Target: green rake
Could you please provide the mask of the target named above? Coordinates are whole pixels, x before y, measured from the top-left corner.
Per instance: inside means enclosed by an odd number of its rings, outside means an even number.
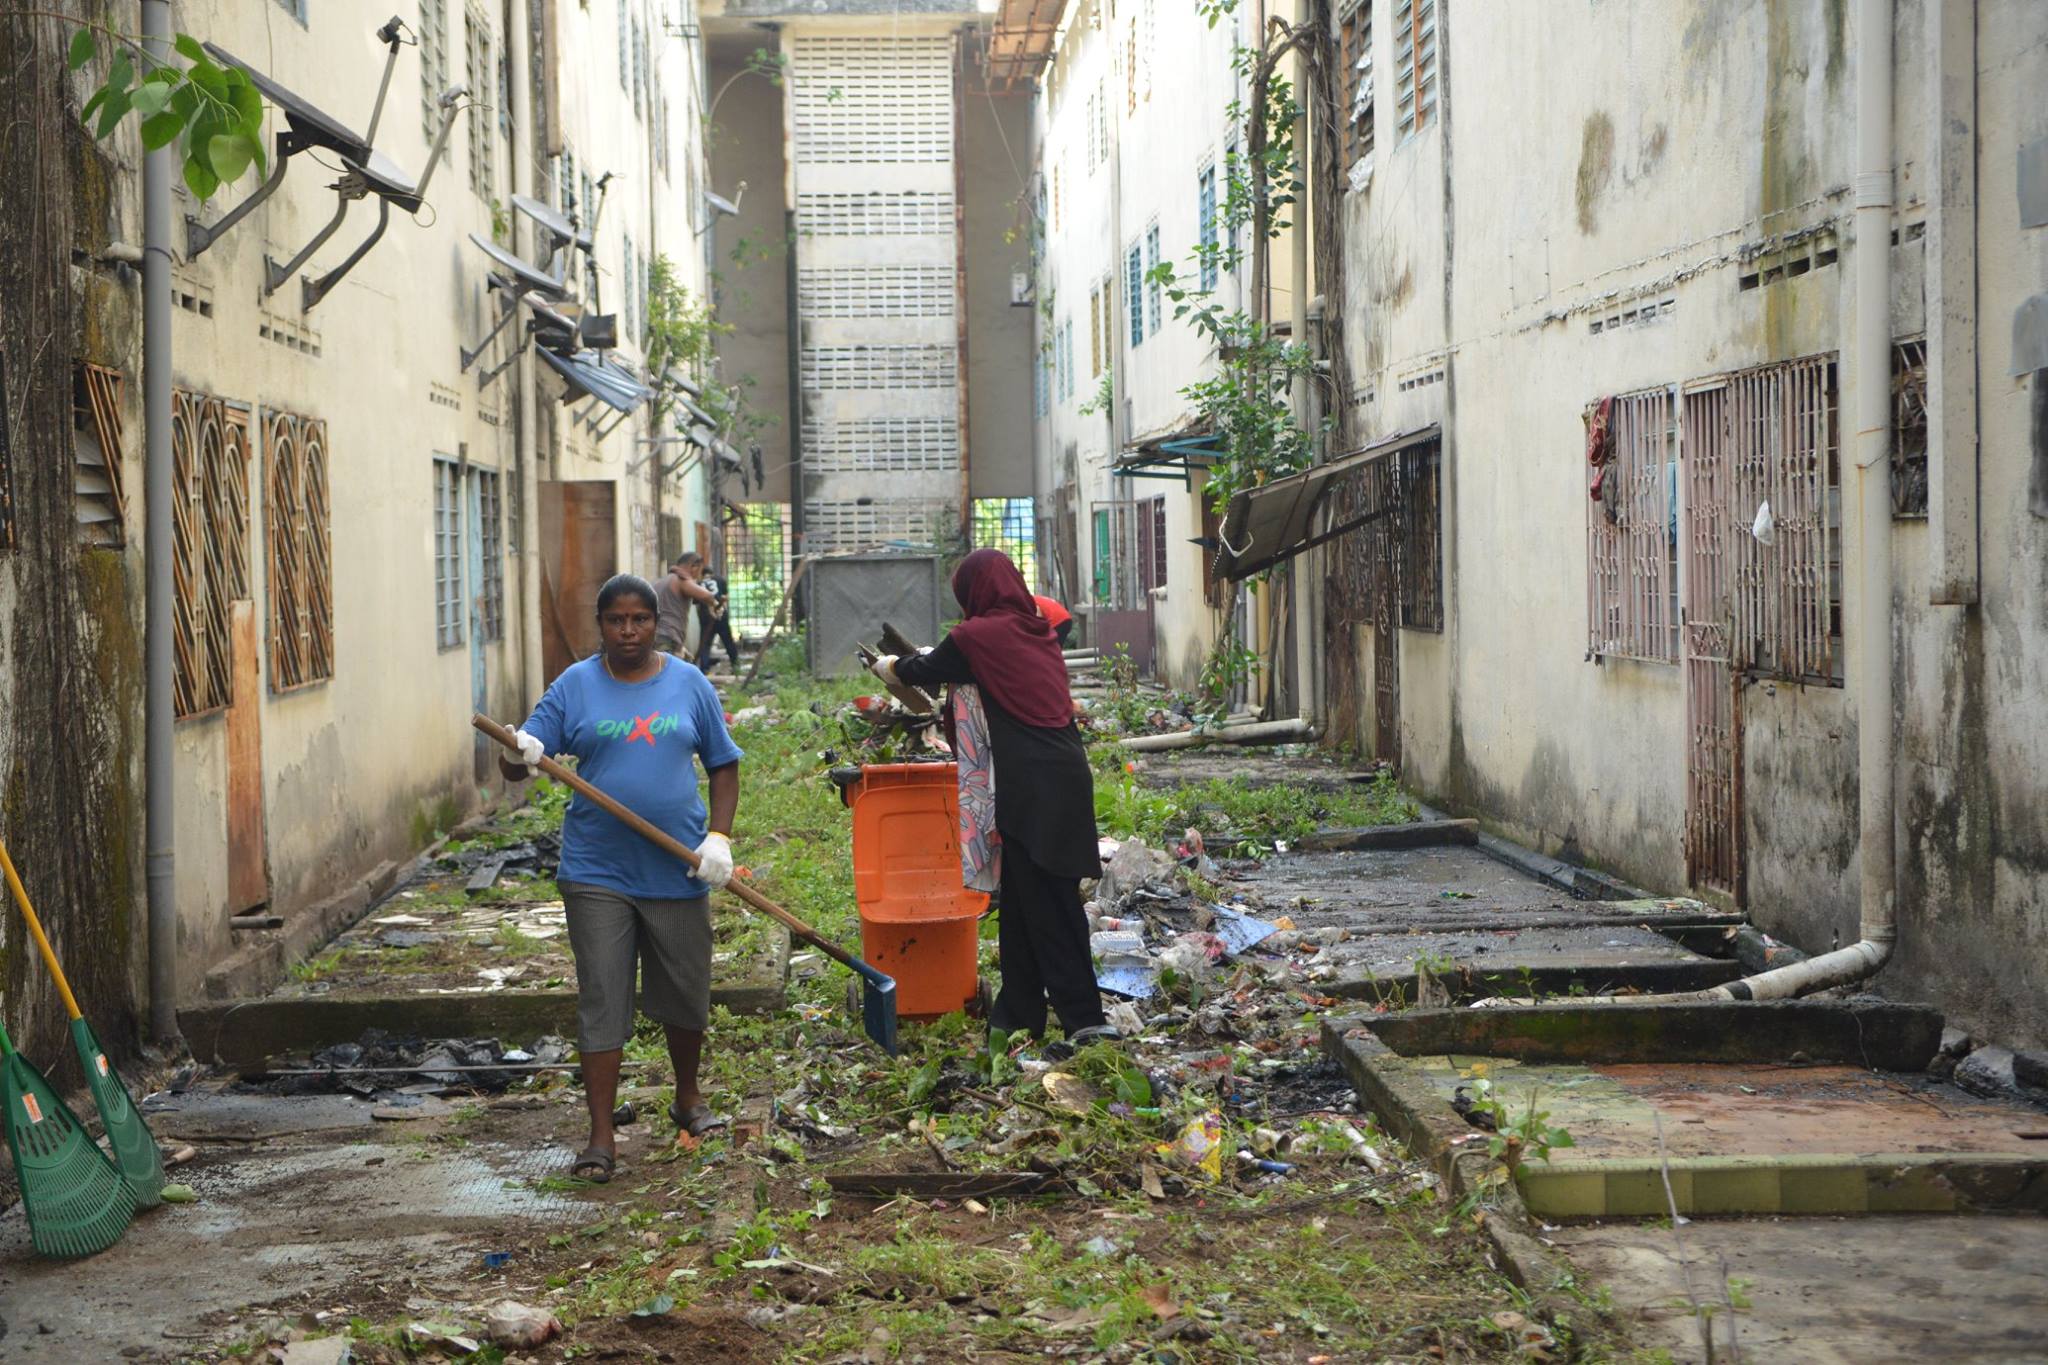
[[[138,1210],[158,1206],[165,1180],[161,1151],[82,1013],[4,844],[0,844],[0,869],[50,971],[70,1016],[72,1038],[102,1120],[117,1171],[127,1184]]]
[[[52,1258],[77,1258],[101,1252],[119,1239],[136,1209],[128,1184],[43,1077],[16,1050],[0,1025],[0,1104],[4,1104],[6,1137],[12,1152],[35,1250]]]

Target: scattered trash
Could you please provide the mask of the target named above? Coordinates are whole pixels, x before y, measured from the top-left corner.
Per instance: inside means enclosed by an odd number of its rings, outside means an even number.
[[[1105,1236],[1096,1236],[1083,1243],[1078,1249],[1084,1254],[1108,1258],[1117,1255],[1123,1250],[1118,1243]]]
[[[482,1348],[482,1341],[465,1334],[461,1328],[449,1324],[427,1321],[416,1321],[409,1324],[405,1330],[407,1341],[415,1345],[448,1347],[462,1354],[473,1354]]]
[[[1162,1154],[1171,1156],[1213,1181],[1221,1178],[1221,1116],[1213,1111],[1188,1122],[1174,1142],[1160,1145],[1158,1149]]]
[[[509,1299],[501,1301],[489,1310],[485,1318],[485,1330],[493,1344],[505,1349],[521,1349],[540,1346],[562,1332],[562,1325],[555,1315],[545,1309],[526,1305]]]
[[[1043,1088],[1055,1107],[1077,1115],[1084,1115],[1091,1112],[1100,1097],[1094,1088],[1076,1076],[1055,1070],[1045,1072],[1042,1078]]]
[[[165,1155],[164,1160],[166,1167],[172,1167],[185,1164],[195,1159],[198,1154],[198,1149],[193,1145],[182,1145]]]
[[[512,1253],[501,1251],[484,1253],[482,1260],[485,1270],[497,1270],[506,1267],[512,1259]]]
[[[630,1317],[644,1319],[665,1316],[675,1307],[675,1299],[670,1295],[662,1294],[631,1310]]]
[[[168,1203],[198,1203],[198,1194],[188,1185],[175,1183],[165,1185],[161,1192],[161,1198]]]
[[[269,1348],[264,1358],[276,1365],[349,1365],[353,1359],[352,1340],[347,1334],[316,1339],[292,1341]]]
[[[615,1126],[628,1126],[634,1124],[637,1120],[637,1112],[632,1102],[625,1102],[615,1108],[612,1115],[612,1121]]]

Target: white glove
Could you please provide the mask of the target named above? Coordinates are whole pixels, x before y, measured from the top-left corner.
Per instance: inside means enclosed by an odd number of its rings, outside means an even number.
[[[900,685],[895,670],[898,656],[886,655],[878,658],[870,668],[872,674],[887,684]]]
[[[935,646],[926,645],[918,648],[918,654],[921,656],[930,655],[933,651]]]
[[[734,868],[729,838],[723,834],[710,831],[696,851],[700,862],[695,877],[715,890],[724,887],[732,877]]]
[[[514,730],[514,737],[516,741],[520,758],[528,767],[535,767],[544,755],[543,741],[523,730]]]

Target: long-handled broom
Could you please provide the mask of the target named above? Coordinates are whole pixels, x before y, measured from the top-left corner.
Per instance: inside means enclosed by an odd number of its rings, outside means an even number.
[[[0,869],[52,975],[70,1016],[72,1037],[105,1129],[116,1167],[128,1185],[138,1208],[151,1208],[160,1203],[165,1180],[161,1151],[80,1009],[4,844],[0,844]]]
[[[895,980],[833,942],[735,876],[725,887],[750,907],[782,923],[796,938],[815,946],[855,973],[863,985],[863,1022],[866,1035],[892,1057],[898,1053],[898,1027]],[[538,767],[551,778],[565,784],[695,870],[699,862],[696,853],[575,773],[544,756]],[[472,726],[517,755],[519,746],[511,730],[481,714],[473,716]]]
[[[4,1129],[14,1160],[35,1250],[48,1257],[69,1258],[92,1255],[117,1242],[135,1212],[134,1198],[123,1178],[45,1079],[15,1050],[4,1028],[0,1025],[0,1105],[4,1105]]]

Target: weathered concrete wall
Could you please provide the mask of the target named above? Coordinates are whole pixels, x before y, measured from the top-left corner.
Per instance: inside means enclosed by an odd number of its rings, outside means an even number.
[[[1031,428],[1033,393],[1030,380],[1033,334],[1031,308],[1011,306],[1011,274],[1029,268],[1029,169],[1030,99],[1021,95],[991,97],[980,92],[978,76],[969,76],[961,107],[966,259],[969,483],[975,498],[1032,497]]]
[[[746,494],[747,500],[790,502],[791,435],[789,416],[788,253],[782,87],[763,74],[740,74],[757,50],[772,58],[778,51],[774,34],[752,31],[714,36],[710,48],[711,88],[718,100],[707,142],[713,191],[730,200],[743,180],[748,187],[735,216],[721,216],[712,232],[716,251],[714,287],[720,321],[732,328],[716,342],[721,369],[728,382],[743,375],[752,381],[747,400],[768,422],[759,436],[766,483]]]
[[[1673,664],[1588,660],[1584,405],[1602,395],[1686,383],[1773,360],[1843,351],[1853,318],[1846,291],[1856,249],[1848,219],[1855,80],[1848,6],[1671,2],[1623,11],[1588,3],[1501,8],[1481,23],[1444,19],[1441,122],[1404,143],[1392,125],[1391,76],[1380,82],[1378,149],[1368,189],[1348,196],[1345,321],[1366,437],[1444,422],[1446,633],[1400,632],[1403,767],[1419,788],[1545,848],[1584,858],[1652,887],[1683,886],[1686,749],[1683,679]],[[2029,379],[2007,377],[2012,305],[2042,289],[2048,246],[2016,219],[2016,148],[2045,131],[2035,91],[2048,75],[2048,11],[1989,0],[1978,6],[1982,600],[1976,608],[1929,606],[1928,526],[1904,520],[1890,527],[1897,570],[1901,950],[1882,987],[1928,998],[2004,1037],[2048,1037],[2048,902],[2041,772],[2048,757],[2044,522],[2026,510]],[[1856,701],[1853,677],[1845,688],[1750,679],[1741,691],[1746,902],[1761,925],[1809,950],[1855,939],[1857,930]],[[1891,331],[1908,337],[1927,325],[1920,226],[1926,218],[1930,113],[1923,5],[1903,0],[1897,7],[1897,245]],[[1811,229],[1835,232],[1840,259],[1795,278],[1743,288],[1743,247]],[[1855,383],[1845,358],[1840,369],[1841,458],[1848,469]],[[1611,329],[1604,320],[1645,300],[1659,304],[1653,320]],[[1613,80],[1560,83],[1554,72],[1607,71]],[[1858,586],[1851,573],[1841,595],[1852,632]],[[1392,46],[1382,38],[1378,69],[1392,71]]]

